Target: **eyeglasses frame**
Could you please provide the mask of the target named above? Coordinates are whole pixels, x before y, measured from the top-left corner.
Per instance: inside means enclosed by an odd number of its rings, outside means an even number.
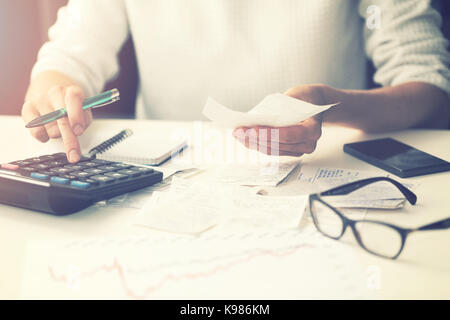
[[[362,248],[370,253],[380,257],[391,259],[397,259],[404,249],[407,237],[411,233],[417,231],[440,230],[450,228],[450,217],[442,220],[437,221],[415,228],[405,228],[381,221],[362,219],[351,219],[342,214],[339,210],[322,199],[321,196],[345,195],[364,187],[370,184],[382,181],[388,182],[394,185],[406,198],[410,204],[415,205],[417,197],[413,192],[400,183],[388,177],[375,177],[366,179],[359,180],[336,187],[322,192],[309,195],[309,210],[315,226],[318,231],[331,239],[338,240],[344,235],[348,225],[352,230],[353,234],[359,244]],[[392,257],[373,252],[364,245],[356,228],[356,224],[362,221],[382,225],[393,229],[398,232],[401,238],[401,245],[399,251]],[[313,201],[318,201],[329,208],[339,216],[343,223],[341,234],[339,236],[335,237],[328,235],[321,230],[312,208]]]

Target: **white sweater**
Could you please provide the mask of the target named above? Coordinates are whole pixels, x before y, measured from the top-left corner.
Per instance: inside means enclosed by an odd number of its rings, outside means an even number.
[[[375,81],[386,87],[410,81],[421,81],[433,84],[450,93],[450,55],[446,50],[447,42],[440,33],[441,17],[426,0],[374,0],[370,1],[336,0],[106,0],[71,0],[68,5],[59,11],[57,22],[49,31],[50,40],[42,48],[32,72],[32,78],[44,70],[56,70],[66,74],[79,83],[89,96],[99,93],[106,82],[118,73],[117,54],[129,34],[133,37],[139,71],[140,84],[137,111],[138,118],[186,120],[203,119],[201,111],[208,95],[235,109],[246,111],[268,94],[283,91],[296,85],[316,83],[323,83],[337,88],[362,89],[366,87],[366,55],[372,59],[376,67]],[[377,12],[381,13],[381,21],[377,20]]]

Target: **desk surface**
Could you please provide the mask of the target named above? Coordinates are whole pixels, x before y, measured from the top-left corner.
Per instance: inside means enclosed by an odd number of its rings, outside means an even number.
[[[117,208],[100,209],[91,207],[77,214],[61,218],[29,211],[17,208],[0,205],[0,252],[2,259],[0,266],[0,298],[13,299],[20,297],[20,286],[24,265],[25,252],[27,241],[33,240],[65,238],[138,234],[147,234],[149,230],[138,228],[126,223],[130,218],[130,214]],[[380,286],[375,293],[376,297],[391,299],[417,298],[422,299],[442,298],[450,299],[450,231],[419,232],[411,236],[399,260],[395,261],[386,260],[367,254],[354,243],[354,250],[365,267],[375,266],[380,273]],[[324,166],[359,169],[375,169],[369,165],[342,152],[343,143],[385,136],[389,136],[446,160],[450,162],[450,131],[412,130],[380,135],[366,135],[356,130],[332,127],[325,127],[317,148],[313,154],[302,157],[302,163]],[[417,191],[418,203],[415,207],[407,206],[402,210],[388,211],[372,210],[368,212],[369,217],[408,227],[416,226],[450,216],[448,200],[450,185],[450,172],[412,178],[407,180],[419,184]],[[1,151],[0,161],[10,161],[46,153],[47,148],[54,148],[59,142],[44,146],[33,140],[23,128],[23,121],[17,117],[2,116],[0,120],[0,126],[4,138],[0,140]],[[148,126],[165,128],[191,124],[175,122],[119,120],[97,120],[89,129],[87,134],[108,128],[116,128],[139,126]],[[352,242],[351,234],[348,232],[342,241]],[[11,133],[14,139],[8,138],[7,133]]]

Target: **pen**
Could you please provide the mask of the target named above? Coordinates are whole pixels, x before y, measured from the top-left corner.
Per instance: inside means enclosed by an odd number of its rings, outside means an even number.
[[[112,103],[116,101],[120,100],[120,94],[118,88],[110,90],[84,100],[82,108],[84,110],[101,107]],[[26,128],[31,128],[41,126],[54,121],[63,117],[67,116],[67,112],[65,108],[61,108],[52,112],[38,117],[26,124]]]

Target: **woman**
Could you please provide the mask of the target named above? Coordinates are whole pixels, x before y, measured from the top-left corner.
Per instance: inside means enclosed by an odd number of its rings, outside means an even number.
[[[268,94],[287,90],[285,94],[317,104],[340,102],[338,106],[295,126],[279,128],[279,154],[299,156],[314,151],[323,122],[358,128],[371,133],[415,127],[442,128],[448,126],[449,112],[450,74],[448,68],[450,56],[446,49],[447,43],[440,32],[441,17],[426,0],[385,0],[371,1],[323,0],[309,1],[287,0],[282,1],[260,0],[161,0],[149,1],[127,0],[73,0],[59,12],[57,22],[49,31],[50,40],[40,50],[22,112],[23,119],[27,121],[63,106],[67,107],[69,117],[41,128],[31,129],[31,134],[41,141],[62,137],[69,161],[76,162],[80,159],[80,148],[77,137],[82,134],[93,118],[91,113],[81,111],[83,98],[99,93],[106,82],[118,73],[117,54],[129,34],[133,37],[139,70],[140,83],[137,106],[137,118],[188,120],[202,119],[201,110],[208,95],[238,110],[246,111]],[[366,55],[371,58],[376,68],[374,80],[383,87],[366,91]],[[245,136],[245,129],[237,131]]]

